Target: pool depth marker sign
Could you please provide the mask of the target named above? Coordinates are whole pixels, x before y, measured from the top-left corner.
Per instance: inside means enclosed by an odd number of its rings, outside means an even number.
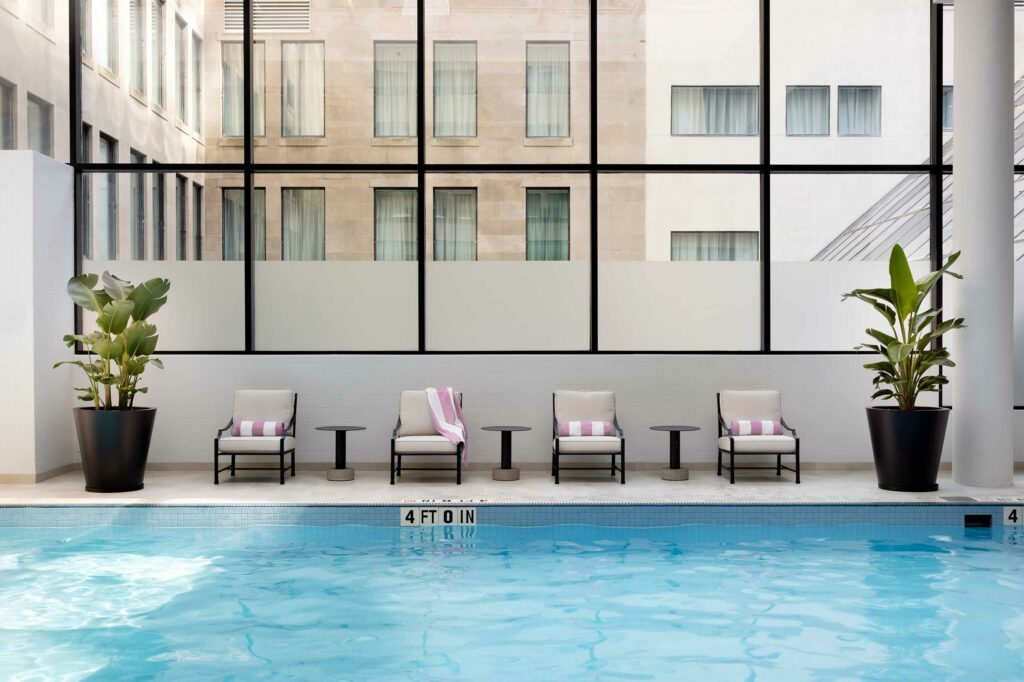
[[[402,507],[400,511],[401,515],[401,526],[467,525],[476,525],[476,507]]]

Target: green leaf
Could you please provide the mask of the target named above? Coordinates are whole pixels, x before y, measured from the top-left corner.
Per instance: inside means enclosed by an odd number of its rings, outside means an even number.
[[[164,365],[161,359],[157,358],[148,358],[147,362],[160,369],[164,369]]]
[[[869,328],[865,330],[868,335],[880,342],[882,345],[887,347],[892,344],[898,342],[897,338],[878,330]]]
[[[110,302],[110,298],[104,291],[92,289],[98,281],[98,276],[94,274],[82,274],[69,279],[67,286],[67,292],[74,303],[87,310],[99,313],[106,304]]]
[[[140,321],[132,324],[127,330],[125,334],[126,346],[126,351],[129,356],[148,355],[151,351],[142,350],[150,345],[149,339],[152,338],[151,344],[155,347],[156,331],[156,327],[149,323]]]
[[[945,264],[938,270],[927,274],[917,280],[916,284],[919,294],[919,300],[923,300],[942,276],[947,275],[957,279],[962,279],[962,276],[957,273],[951,271],[950,267],[959,259],[961,251],[957,251],[949,256]]]
[[[889,399],[894,397],[894,393],[888,389],[881,389],[871,394],[871,399],[873,400],[881,398],[884,399]]]
[[[890,258],[889,271],[894,301],[900,321],[904,320],[918,308],[918,289],[904,251],[897,243],[893,247]]]
[[[896,343],[887,346],[887,356],[892,363],[896,365],[906,360],[910,355],[914,348],[912,344]]]
[[[97,326],[103,331],[113,335],[120,335],[126,328],[131,318],[132,309],[134,308],[134,302],[127,300],[114,300],[104,306],[102,313],[97,319]]]
[[[104,292],[113,300],[125,300],[129,298],[134,287],[129,281],[123,280],[108,272],[104,272],[102,276],[102,280]]]
[[[116,338],[112,340],[108,339],[100,339],[95,342],[93,349],[97,355],[106,360],[113,360],[121,358],[124,353],[124,341],[120,338]]]
[[[153,278],[139,285],[132,291],[129,298],[136,304],[131,317],[138,321],[145,320],[161,308],[167,301],[167,293],[170,287],[169,280],[162,278]]]

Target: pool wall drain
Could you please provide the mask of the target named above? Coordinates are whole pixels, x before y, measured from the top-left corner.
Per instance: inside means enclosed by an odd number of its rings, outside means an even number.
[[[966,514],[964,517],[964,527],[969,528],[992,528],[992,514]]]

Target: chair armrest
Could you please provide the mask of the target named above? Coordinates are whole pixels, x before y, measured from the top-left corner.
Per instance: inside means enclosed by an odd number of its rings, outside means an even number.
[[[286,427],[284,431],[284,435],[289,436],[295,436],[295,427],[296,419],[294,413],[289,423]]]
[[[392,435],[392,439],[394,439],[398,438],[398,434],[401,426],[401,422],[400,417],[399,417],[394,428]]]
[[[613,416],[613,426],[617,432],[619,439],[624,438],[624,432],[618,422],[617,418],[617,414]]]
[[[783,428],[791,432],[794,438],[797,437],[797,433],[795,429],[790,426],[786,423],[785,419],[781,419],[780,422]]]
[[[225,427],[218,430],[217,434],[217,438],[220,438],[223,433],[231,429],[233,425],[233,418],[231,418]]]
[[[730,435],[730,429],[721,416],[719,416],[718,421],[719,433],[719,437]]]

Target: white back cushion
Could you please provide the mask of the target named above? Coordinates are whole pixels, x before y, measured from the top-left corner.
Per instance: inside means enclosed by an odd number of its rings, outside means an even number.
[[[232,416],[236,424],[242,421],[284,421],[286,428],[293,415],[295,393],[291,390],[240,390],[235,392]]]
[[[414,436],[437,435],[431,416],[425,390],[407,390],[400,393],[399,419],[400,419],[399,437]],[[461,405],[462,395],[456,390],[455,397]]]
[[[596,421],[613,423],[615,419],[615,394],[611,391],[556,391],[554,395],[554,409],[557,423],[572,421]]]
[[[734,420],[769,420],[776,421],[781,420],[781,396],[779,392],[774,390],[729,390],[721,392],[720,396],[722,416],[727,425]]]

